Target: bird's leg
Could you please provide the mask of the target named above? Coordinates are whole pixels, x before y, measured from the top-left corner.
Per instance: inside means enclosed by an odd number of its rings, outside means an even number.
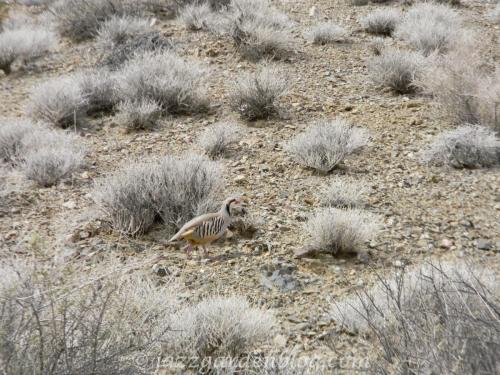
[[[205,256],[209,255],[209,253],[206,247],[207,246],[202,246],[204,255]]]
[[[191,258],[191,253],[193,248],[192,247],[191,243],[187,243],[189,244],[187,245],[182,249],[186,251],[188,258]]]

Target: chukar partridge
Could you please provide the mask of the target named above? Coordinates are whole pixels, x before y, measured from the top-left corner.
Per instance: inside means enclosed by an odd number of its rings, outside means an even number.
[[[207,251],[205,246],[220,238],[226,231],[231,222],[230,206],[234,203],[238,204],[241,202],[240,198],[231,197],[225,200],[222,205],[220,210],[215,213],[204,214],[193,219],[186,223],[169,241],[170,242],[182,239],[187,241],[188,245],[184,248],[189,255],[192,251],[193,245],[201,245],[205,254]]]

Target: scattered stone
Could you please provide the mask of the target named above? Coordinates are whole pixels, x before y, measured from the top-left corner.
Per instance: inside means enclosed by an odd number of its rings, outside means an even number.
[[[440,246],[442,248],[449,249],[453,246],[453,242],[450,240],[445,238],[441,241]]]
[[[62,204],[63,207],[70,209],[72,209],[76,208],[76,203],[73,201],[67,201]]]
[[[300,285],[299,281],[295,279],[292,275],[297,269],[296,265],[281,258],[272,259],[272,264],[263,267],[261,277],[262,285],[268,289],[278,289],[285,292],[296,290]]]
[[[483,250],[489,250],[493,249],[493,243],[486,239],[478,239],[476,243],[478,249]]]

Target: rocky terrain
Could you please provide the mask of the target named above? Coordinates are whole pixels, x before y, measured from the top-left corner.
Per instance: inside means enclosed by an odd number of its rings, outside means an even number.
[[[404,9],[408,6],[395,3],[354,6],[344,1],[310,1],[286,0],[273,3],[293,20],[294,52],[284,61],[276,62],[287,78],[290,87],[279,103],[281,117],[247,123],[231,110],[228,99],[236,77],[242,73],[255,70],[258,64],[242,59],[228,38],[201,31],[189,32],[179,20],[158,18],[154,27],[171,39],[179,55],[197,60],[207,68],[206,76],[211,107],[209,113],[163,118],[158,129],[124,133],[112,115],[93,118],[79,136],[88,149],[85,167],[69,180],[48,188],[37,187],[7,169],[1,175],[6,193],[0,209],[0,257],[33,257],[39,262],[80,262],[90,267],[110,257],[123,264],[123,272],[128,272],[130,264],[139,265],[135,271],[173,278],[181,285],[183,295],[194,302],[212,294],[245,296],[253,303],[272,309],[278,318],[279,330],[273,341],[276,346],[329,357],[363,356],[368,350],[363,338],[340,331],[329,313],[334,302],[362,286],[371,284],[376,276],[429,259],[472,259],[498,267],[500,245],[500,172],[498,168],[476,169],[456,169],[423,165],[420,161],[420,152],[434,136],[454,126],[436,106],[432,98],[421,93],[400,95],[374,85],[368,76],[367,61],[372,54],[370,46],[374,37],[361,29],[359,19],[374,10],[387,7]],[[168,154],[177,155],[192,151],[202,154],[197,140],[205,128],[219,121],[229,121],[242,126],[239,140],[223,160],[227,196],[244,193],[248,199],[244,208],[255,218],[256,233],[247,237],[238,232],[215,243],[208,258],[197,252],[191,260],[177,247],[167,243],[171,234],[158,225],[152,232],[137,238],[128,238],[114,232],[95,206],[92,195],[94,181],[136,160],[141,161]],[[304,224],[318,206],[320,189],[339,177],[351,177],[367,188],[365,209],[380,216],[384,226],[376,239],[366,244],[366,257],[319,255],[297,259],[293,254],[308,245]],[[315,120],[332,119],[339,116],[370,131],[371,144],[360,153],[348,157],[343,166],[326,175],[297,165],[285,149],[286,143]],[[63,39],[55,52],[0,78],[0,117],[24,117],[32,87],[51,78],[96,67],[101,52],[92,41],[76,43]],[[456,10],[479,35],[487,47],[485,61],[498,63],[500,26],[488,17],[495,4],[476,0],[466,0]],[[303,34],[311,25],[324,20],[335,21],[350,32],[346,43],[316,45],[304,39]],[[35,11],[21,5],[8,5],[9,10]],[[389,37],[386,42],[397,47],[405,43]]]

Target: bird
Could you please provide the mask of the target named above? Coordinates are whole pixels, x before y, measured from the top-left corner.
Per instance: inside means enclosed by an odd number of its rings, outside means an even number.
[[[206,214],[196,217],[184,224],[181,228],[168,242],[173,242],[179,240],[185,240],[188,242],[187,246],[183,248],[187,253],[189,257],[194,246],[201,245],[204,251],[204,254],[207,254],[206,246],[223,236],[226,232],[231,222],[231,214],[230,209],[232,204],[240,204],[242,200],[242,197],[230,197],[225,200],[218,212]]]

